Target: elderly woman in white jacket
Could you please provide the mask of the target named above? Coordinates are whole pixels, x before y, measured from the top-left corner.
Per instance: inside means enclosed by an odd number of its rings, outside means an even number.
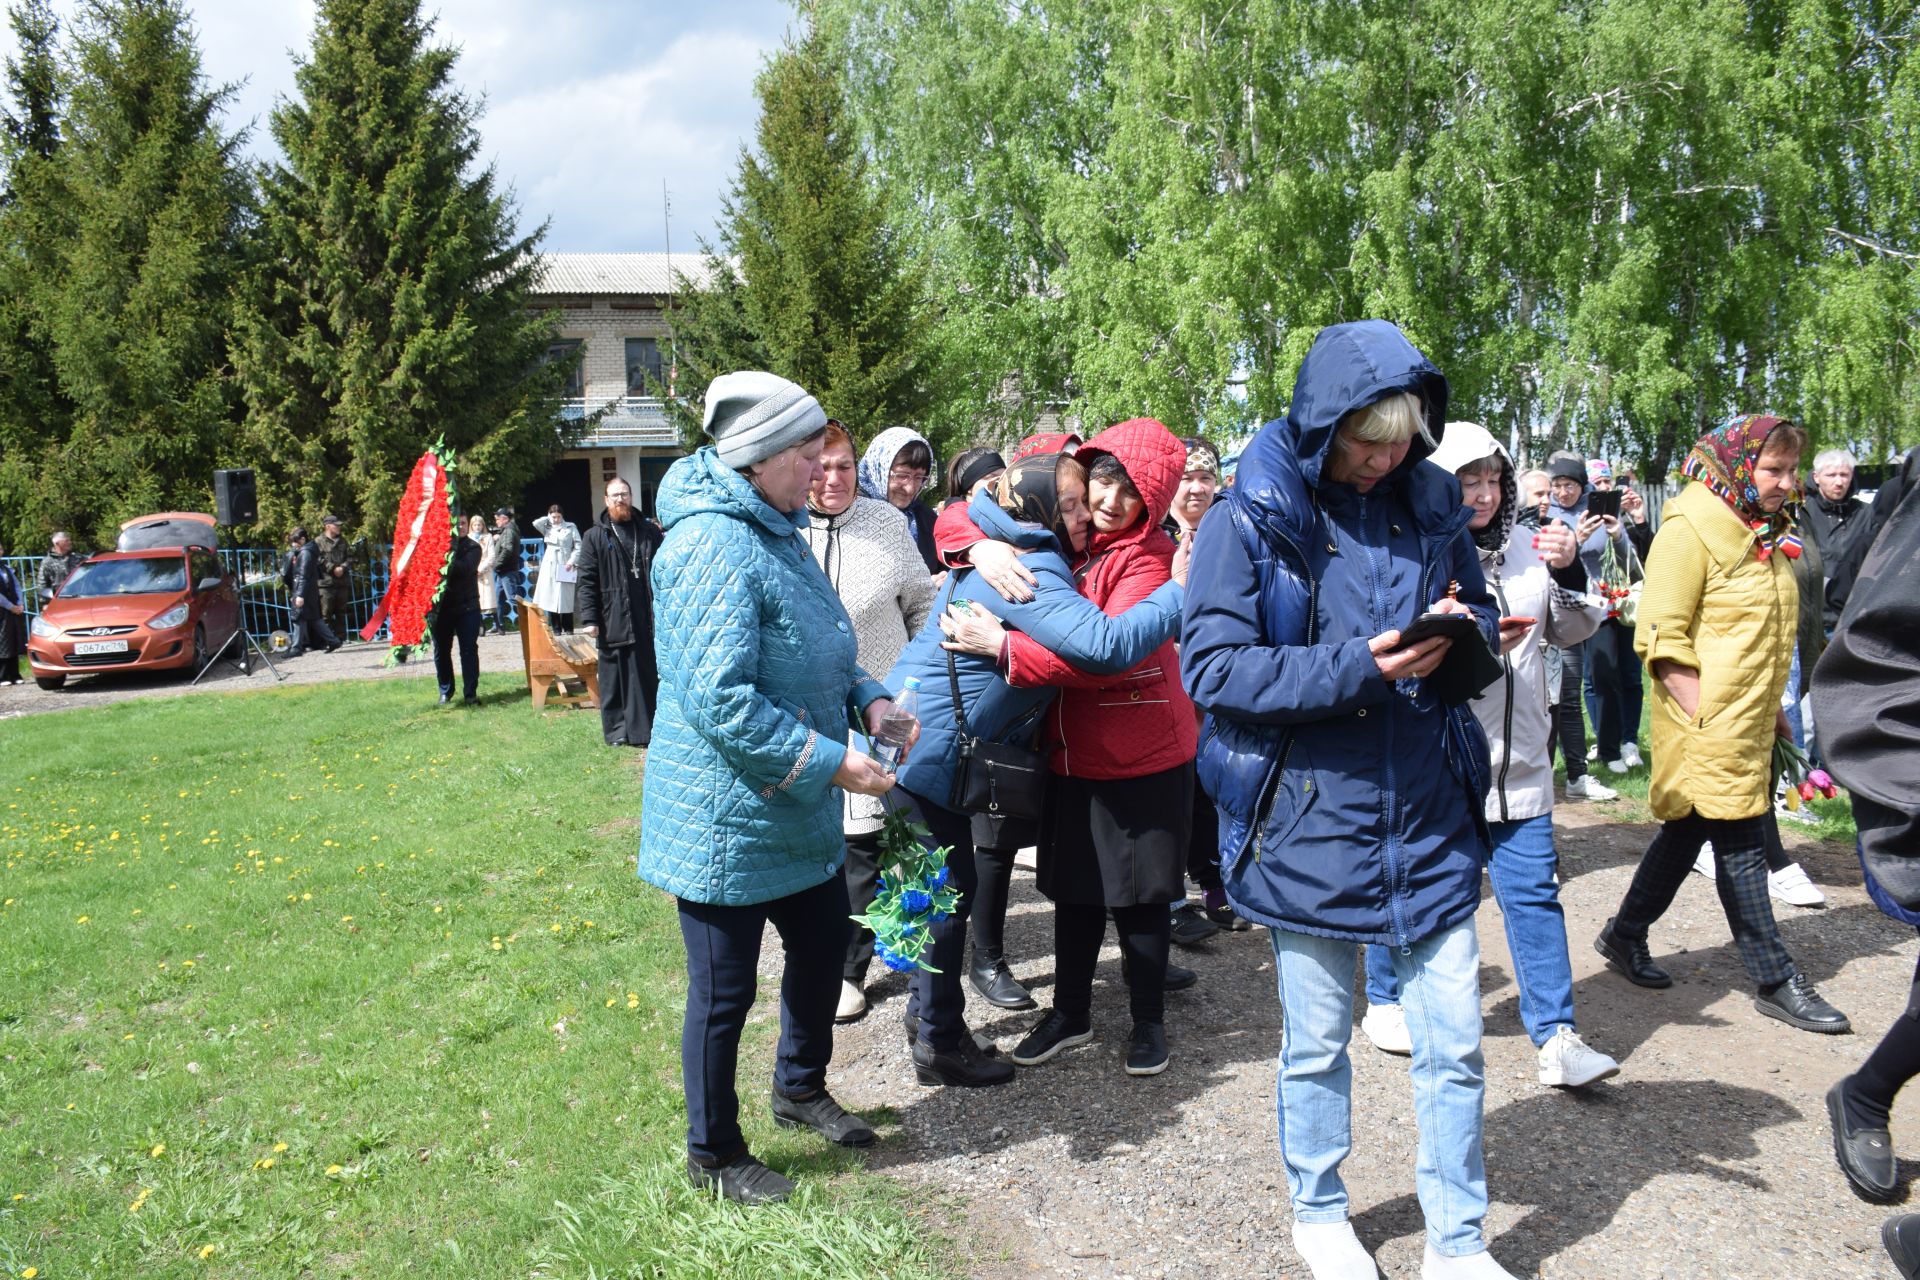
[[[1517,983],[1521,1020],[1537,1049],[1541,1084],[1572,1089],[1616,1075],[1618,1062],[1586,1045],[1575,1030],[1571,969],[1564,920],[1555,878],[1557,862],[1551,814],[1555,790],[1548,744],[1552,732],[1544,660],[1545,646],[1573,646],[1592,635],[1606,616],[1605,601],[1589,593],[1574,534],[1558,524],[1533,532],[1515,528],[1518,498],[1514,467],[1506,449],[1482,427],[1453,421],[1429,461],[1457,474],[1489,589],[1500,603],[1503,676],[1471,704],[1491,748],[1492,782],[1485,805],[1494,847],[1489,868],[1495,897],[1500,906]],[[1412,1050],[1392,968],[1381,948],[1371,947],[1368,960],[1368,1010],[1361,1029],[1383,1051],[1405,1054]]]
[[[547,613],[556,632],[571,632],[576,584],[576,558],[581,539],[577,526],[566,520],[559,505],[553,504],[547,515],[533,521],[534,529],[544,537],[545,545],[534,594],[534,603]]]

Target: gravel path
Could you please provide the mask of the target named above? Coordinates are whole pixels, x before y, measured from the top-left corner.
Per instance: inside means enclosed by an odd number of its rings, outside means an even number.
[[[1642,991],[1603,969],[1590,941],[1623,892],[1652,827],[1607,822],[1603,807],[1580,805],[1563,814],[1560,836],[1579,1018],[1587,1039],[1623,1061],[1622,1075],[1577,1095],[1541,1087],[1522,1027],[1498,910],[1489,899],[1480,915],[1488,1084],[1489,1239],[1498,1259],[1518,1274],[1551,1277],[1882,1277],[1894,1275],[1877,1241],[1886,1211],[1854,1199],[1833,1163],[1822,1094],[1857,1063],[1904,1005],[1916,940],[1868,904],[1847,851],[1801,842],[1795,853],[1831,898],[1826,910],[1783,909],[1782,933],[1801,966],[1859,1026],[1857,1035],[1821,1038],[1758,1016],[1711,885],[1693,876],[1651,941],[1677,982],[1668,992]],[[892,1115],[872,1165],[961,1202],[970,1274],[1167,1277],[1306,1275],[1290,1246],[1285,1178],[1274,1137],[1274,1075],[1280,1023],[1266,933],[1256,928],[1175,955],[1203,974],[1198,988],[1169,997],[1173,1063],[1163,1076],[1133,1080],[1120,1067],[1128,1022],[1115,945],[1105,951],[1095,996],[1096,1040],[993,1090],[925,1089],[915,1083],[900,1019],[905,993],[897,976],[879,982],[873,1012],[838,1036],[832,1088],[847,1107]],[[1405,1061],[1375,1052],[1355,1030],[1355,1150],[1344,1167],[1357,1231],[1390,1278],[1418,1276],[1423,1237],[1413,1182],[1416,1134]],[[1008,932],[1015,970],[1045,1005],[1051,983],[1050,916],[1029,875],[1017,874]],[[1037,1015],[1000,1012],[974,999],[968,1019],[1009,1049]],[[1920,1151],[1920,1096],[1895,1113],[1895,1145]]]
[[[242,675],[236,665],[224,660],[216,664],[196,686],[190,686],[191,672],[148,672],[110,673],[70,678],[62,690],[44,692],[28,678],[19,686],[0,687],[0,720],[87,706],[100,706],[136,698],[169,697],[210,692],[230,692],[275,687],[276,675],[256,657],[252,675]],[[385,665],[387,646],[354,641],[330,655],[316,649],[291,660],[274,656],[273,663],[288,684],[305,684],[339,680],[432,675],[431,654],[405,664]],[[480,638],[481,693],[502,687],[501,680],[525,691],[525,677],[518,634]],[[24,657],[21,664],[23,676],[28,673]]]

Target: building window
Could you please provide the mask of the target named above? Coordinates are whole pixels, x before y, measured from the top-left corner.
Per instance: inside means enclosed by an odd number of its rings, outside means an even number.
[[[558,340],[549,346],[546,358],[547,362],[573,360],[573,365],[562,395],[568,399],[583,399],[585,394],[584,363],[578,357],[583,340]]]
[[[625,342],[627,374],[627,395],[631,397],[657,397],[664,394],[666,380],[658,340],[651,338],[628,338]]]

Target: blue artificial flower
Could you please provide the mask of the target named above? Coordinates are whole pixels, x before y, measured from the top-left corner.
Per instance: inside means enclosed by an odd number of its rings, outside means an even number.
[[[913,935],[916,931],[916,927],[911,921],[903,922],[901,926],[901,934],[903,938]]]
[[[930,917],[933,922],[938,922],[948,918],[951,913],[947,911],[935,909]]]
[[[932,905],[932,899],[927,893],[917,889],[908,889],[902,893],[900,900],[903,911],[910,915],[918,915],[927,911]]]
[[[917,966],[916,962],[889,951],[883,958],[886,965],[892,971],[904,973],[914,970]]]
[[[928,887],[935,892],[943,888],[948,884],[949,875],[948,868],[942,865],[934,874],[927,878]]]

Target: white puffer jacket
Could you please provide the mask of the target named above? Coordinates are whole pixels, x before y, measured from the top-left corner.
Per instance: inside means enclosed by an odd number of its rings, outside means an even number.
[[[1470,704],[1489,740],[1493,778],[1485,804],[1489,822],[1521,821],[1551,813],[1554,799],[1552,768],[1548,752],[1552,723],[1544,650],[1548,644],[1564,647],[1577,644],[1595,633],[1607,614],[1603,599],[1557,584],[1526,531],[1514,538],[1517,501],[1514,468],[1507,449],[1478,424],[1451,421],[1431,461],[1453,473],[1487,457],[1498,457],[1502,468],[1501,503],[1491,527],[1497,534],[1476,538],[1488,586],[1497,598],[1501,616],[1527,616],[1541,619],[1518,647],[1502,658],[1503,678],[1490,686]]]
[[[878,678],[890,670],[909,639],[923,627],[934,596],[933,583],[900,511],[885,502],[858,495],[851,506],[832,518],[809,511],[809,525],[804,534],[809,549],[838,594],[854,626],[860,665]],[[881,798],[846,793],[845,830],[850,836],[880,830],[886,806]],[[865,744],[850,740],[851,745],[863,748]]]

